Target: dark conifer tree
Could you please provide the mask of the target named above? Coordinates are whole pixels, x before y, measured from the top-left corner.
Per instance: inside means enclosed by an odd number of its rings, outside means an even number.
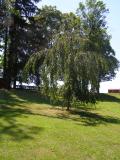
[[[16,86],[17,74],[18,74],[20,70],[21,62],[24,58],[22,60],[21,58],[24,54],[24,56],[27,55],[26,45],[27,43],[27,28],[29,25],[29,19],[36,13],[37,9],[35,3],[39,2],[39,0],[33,0],[35,1],[29,0],[16,0],[10,2],[10,16],[11,22],[9,25],[9,37],[10,41],[8,54],[7,57],[7,67],[6,76],[9,86],[9,88],[12,81],[14,82],[14,88],[16,88]]]

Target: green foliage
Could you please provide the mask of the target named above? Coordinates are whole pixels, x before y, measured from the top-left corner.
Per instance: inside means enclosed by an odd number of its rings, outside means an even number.
[[[38,0],[30,1],[32,0],[20,1],[15,0],[13,1],[9,1],[9,5],[5,8],[3,6],[3,10],[4,15],[2,18],[0,16],[0,21],[4,20],[4,16],[11,18],[11,23],[5,27],[3,23],[0,27],[4,30],[3,35],[0,31],[0,40],[4,45],[4,69],[6,66],[6,77],[9,84],[14,80],[14,88],[17,80],[19,80],[22,84],[22,80],[33,81],[38,87],[45,94],[50,97],[52,101],[59,97],[58,93],[58,81],[63,81],[64,84],[60,95],[64,100],[68,110],[75,98],[76,100],[86,104],[91,103],[95,104],[96,100],[96,93],[99,93],[99,86],[100,82],[104,80],[108,80],[112,79],[115,75],[119,64],[117,59],[115,57],[115,53],[111,46],[110,41],[111,36],[107,32],[106,13],[108,13],[108,10],[103,2],[99,0],[88,0],[84,3],[80,3],[77,10],[77,14],[69,13],[62,13],[54,7],[50,6],[45,6],[39,10],[35,4]],[[24,72],[24,79],[21,77]]]
[[[78,100],[83,103],[96,103],[96,93],[99,93],[99,83],[104,79],[112,79],[115,75],[115,71],[118,67],[118,62],[115,57],[115,53],[110,44],[110,37],[107,33],[106,21],[105,21],[107,9],[102,1],[91,0],[87,0],[85,4],[81,3],[78,10],[76,15],[72,13],[66,14],[62,14],[60,21],[56,20],[61,14],[54,8],[45,6],[42,11],[39,17],[38,17],[40,21],[42,16],[45,24],[49,24],[49,34],[53,36],[51,36],[49,42],[50,45],[47,50],[47,53],[43,50],[37,54],[32,56],[28,62],[27,68],[33,68],[32,70],[36,68],[35,66],[39,67],[39,72],[41,76],[41,85],[46,94],[50,96],[52,99],[56,99],[56,96],[58,92],[58,81],[63,81],[64,83],[62,90],[60,94],[64,99],[64,103],[69,110],[71,104],[74,99]],[[36,60],[39,61],[43,53],[44,55],[43,63],[37,63]],[[55,31],[53,26],[58,26],[59,26]],[[47,14],[47,19],[43,16]],[[55,21],[50,21],[52,17]],[[61,25],[56,22],[60,22],[61,20]]]
[[[6,76],[4,77],[9,84],[9,88],[11,82],[14,81],[14,88],[16,85],[16,81],[19,76],[20,78],[21,73],[26,62],[29,56],[29,49],[28,49],[31,44],[31,40],[29,40],[29,35],[28,37],[29,32],[30,24],[29,18],[33,16],[37,11],[37,6],[34,4],[40,0],[33,0],[35,1],[28,0],[24,1],[20,0],[20,1],[15,0],[11,0],[9,1],[5,0],[3,4],[2,3],[3,9],[3,14],[4,12],[3,18],[3,22],[2,22],[4,30],[3,35],[2,43],[4,44],[4,62],[5,60],[4,67],[4,71]],[[7,35],[7,41],[6,38],[6,34],[5,30],[7,30],[9,31]]]
[[[106,13],[108,13],[108,10],[103,2],[104,1],[96,0],[86,0],[86,2],[85,4],[81,3],[80,2],[79,7],[77,11],[77,14],[80,16],[81,20],[82,33],[85,37],[89,39],[91,43],[87,46],[91,52],[95,52],[101,57],[102,55],[103,59],[102,57],[103,60],[98,63],[98,74],[99,82],[103,80],[111,80],[115,75],[118,68],[119,64],[118,60],[115,57],[115,53],[111,46],[110,41],[111,36],[107,33]]]
[[[45,6],[41,9],[39,9],[35,16],[30,18],[31,27],[29,28],[30,40],[31,40],[30,44],[33,44],[28,47],[29,49],[30,60],[28,60],[28,62],[25,67],[25,70],[28,71],[27,76],[28,74],[28,78],[32,76],[36,78],[35,83],[39,86],[41,85],[41,81],[42,77],[41,72],[41,67],[43,63],[45,57],[47,53],[47,48],[48,48],[52,47],[53,39],[54,34],[56,33],[60,26],[61,18],[61,12],[56,9],[56,7],[49,6]]]
[[[89,90],[89,82],[93,83],[92,80],[94,80],[94,83],[97,78],[97,77],[93,71],[92,73],[93,68],[87,66],[93,62],[94,55],[91,56],[89,52],[88,51],[84,52],[84,45],[86,45],[86,42],[84,41],[73,32],[74,33],[65,33],[59,36],[56,41],[52,48],[49,50],[45,60],[44,65],[45,69],[44,70],[44,75],[46,72],[46,78],[49,74],[48,83],[49,88],[51,91],[51,88],[57,87],[57,83],[56,82],[60,80],[64,81],[63,93],[63,97],[65,101],[65,103],[68,108],[69,109],[71,101],[72,101],[73,97],[75,97],[79,100],[86,103],[93,102],[95,103],[95,100]],[[44,84],[44,80],[43,78],[43,82]],[[78,47],[75,46],[80,46]]]

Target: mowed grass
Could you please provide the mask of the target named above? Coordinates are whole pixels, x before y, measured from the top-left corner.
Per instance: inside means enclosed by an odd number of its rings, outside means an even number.
[[[38,92],[24,91],[5,91],[1,90],[0,93],[0,160],[120,160],[120,94],[101,95],[101,99],[96,106],[80,106],[79,109],[71,110],[71,112],[67,112],[64,108],[62,108],[55,106],[51,106],[47,100],[40,96]]]

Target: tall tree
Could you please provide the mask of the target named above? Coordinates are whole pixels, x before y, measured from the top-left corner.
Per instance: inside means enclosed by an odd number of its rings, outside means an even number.
[[[103,2],[104,1],[96,0],[86,0],[85,5],[84,3],[80,3],[78,8],[77,13],[80,17],[81,21],[81,32],[82,36],[88,39],[90,43],[88,43],[87,48],[90,52],[91,56],[93,53],[97,53],[95,54],[98,58],[97,59],[95,58],[97,61],[96,65],[97,71],[96,89],[99,93],[99,83],[103,80],[108,80],[112,79],[115,75],[115,72],[118,67],[118,61],[115,57],[115,53],[112,47],[111,48],[110,39],[111,37],[107,32],[106,13],[108,13],[108,10]]]
[[[27,43],[26,39],[24,38],[26,31],[25,27],[29,24],[29,18],[35,14],[37,10],[37,8],[35,4],[37,2],[39,2],[39,0],[33,0],[35,1],[29,0],[24,1],[22,0],[12,0],[14,1],[10,1],[11,10],[10,11],[11,20],[12,22],[10,26],[9,27],[9,40],[10,38],[9,51],[7,57],[7,68],[6,77],[9,85],[10,87],[11,81],[14,81],[14,87],[16,87],[16,82],[17,74],[19,70],[19,62],[22,60],[18,59],[23,52],[25,50],[23,49],[20,51],[22,45],[24,49],[25,41]]]
[[[118,62],[115,57],[115,53],[110,44],[110,37],[107,32],[105,17],[107,10],[104,3],[102,1],[92,0],[86,0],[86,4],[80,3],[79,9],[77,11],[77,16],[73,14],[63,14],[63,22],[59,31],[55,34],[54,39],[52,42],[52,47],[47,50],[47,52],[44,63],[43,62],[42,69],[43,85],[45,89],[49,91],[49,92],[53,97],[56,93],[57,85],[58,80],[64,80],[64,87],[63,96],[66,103],[67,108],[69,110],[70,104],[74,97],[82,102],[86,103],[90,102],[94,104],[96,100],[95,97],[95,93],[98,92],[99,94],[99,85],[100,81],[108,77],[112,78],[115,74],[115,71],[118,67]],[[91,89],[88,88],[91,84]]]
[[[1,0],[0,5],[0,37],[1,47],[0,45],[1,49],[1,53],[2,51],[4,56],[3,61],[3,76],[4,80],[6,76],[6,69],[7,57],[8,41],[8,27],[10,22],[9,15],[9,8],[10,10],[9,5],[10,4],[9,0]]]
[[[44,8],[39,9],[35,16],[30,19],[30,23],[31,23],[29,30],[29,35],[31,35],[32,39],[30,39],[30,41],[32,40],[32,46],[29,46],[28,48],[31,55],[30,59],[25,67],[29,69],[29,74],[28,78],[30,76],[34,77],[35,82],[38,87],[41,83],[41,75],[40,70],[41,66],[43,63],[46,55],[46,51],[43,51],[52,47],[53,42],[55,33],[57,33],[61,25],[61,23],[62,15],[60,11],[55,8],[57,7],[47,6],[42,7]],[[36,27],[36,31],[35,29]],[[31,42],[30,43],[31,45]]]

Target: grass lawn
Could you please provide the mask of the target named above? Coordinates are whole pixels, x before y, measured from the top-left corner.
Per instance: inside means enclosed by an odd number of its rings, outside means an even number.
[[[101,95],[101,100],[96,106],[91,108],[84,106],[77,110],[73,110],[69,112],[54,106],[49,105],[49,102],[45,101],[38,93],[27,91],[10,91],[12,92],[4,91],[0,91],[0,160],[120,160],[120,94]]]

